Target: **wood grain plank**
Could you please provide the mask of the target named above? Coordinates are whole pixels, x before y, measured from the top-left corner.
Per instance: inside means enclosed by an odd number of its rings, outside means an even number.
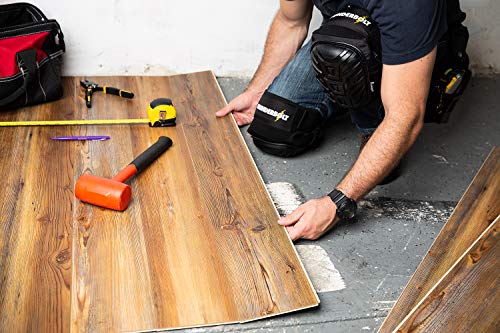
[[[122,326],[127,324],[130,330],[135,329],[133,323],[140,323],[148,327],[156,321],[151,302],[153,289],[148,280],[148,266],[144,264],[147,260],[144,250],[144,239],[141,231],[140,206],[133,203],[139,198],[135,194],[132,203],[128,210],[122,213],[92,206],[76,201],[76,208],[74,212],[74,259],[71,310],[71,325],[72,331],[110,332],[127,330]],[[133,160],[135,147],[143,145],[143,142],[133,142],[131,133],[134,126],[110,125],[112,126],[90,126],[86,128],[86,135],[108,135],[112,138],[97,145],[82,145],[75,166],[76,171],[74,182],[82,173],[89,173],[103,177],[111,178],[122,168]],[[129,101],[115,97],[97,93],[93,101],[93,107],[89,111],[82,103],[78,104],[87,114],[87,119],[112,119],[144,117],[144,106],[136,99]],[[103,85],[115,86],[136,92],[133,78],[100,77],[90,79]],[[132,182],[133,190],[138,182]]]
[[[450,269],[398,326],[396,330],[401,333],[414,332],[452,332],[456,333],[467,332],[497,332],[500,327],[500,320],[498,316],[500,312],[500,295],[498,291],[500,246],[499,238],[500,224],[500,216],[496,219]]]
[[[148,102],[159,97],[171,97],[178,112],[178,125],[174,128],[151,128],[139,125],[109,128],[112,139],[107,146],[94,149],[81,149],[75,164],[76,174],[85,172],[110,177],[163,135],[170,136],[175,144],[148,169],[131,182],[134,197],[127,211],[118,213],[78,203],[74,218],[74,261],[71,310],[72,331],[124,331],[149,330],[245,321],[318,305],[318,299],[284,230],[276,223],[277,214],[233,120],[229,117],[219,120],[213,114],[225,102],[211,72],[162,78],[158,77],[98,78],[102,81],[135,91],[136,97],[123,108],[121,100],[103,99],[94,106],[111,117],[144,117]],[[90,127],[89,134],[107,134]],[[228,139],[234,147],[227,151]],[[236,171],[236,166],[242,166],[242,172]]]
[[[212,114],[225,103],[213,75],[207,72],[171,77],[108,77],[90,78],[102,84],[112,85],[135,91],[136,97],[130,101],[98,93],[94,95],[92,109],[86,109],[78,78],[65,79],[66,97],[60,101],[19,111],[0,114],[0,120],[144,118],[149,101],[158,97],[172,97],[178,111],[178,126],[174,128],[151,128],[141,125],[15,128],[0,128],[0,152],[4,162],[0,166],[4,174],[0,181],[5,193],[0,202],[0,331],[75,331],[108,332],[149,330],[245,321],[315,306],[319,301],[284,230],[276,222],[277,214],[248,151],[232,118],[216,119]],[[84,172],[110,178],[161,135],[171,136],[175,145],[143,173],[132,181],[133,199],[126,212],[115,212],[81,203],[73,197],[74,182]],[[112,140],[99,142],[52,142],[50,135],[110,135]],[[231,142],[231,148],[226,150],[227,142]]]
[[[400,296],[398,300],[379,330],[379,332],[392,332],[405,317],[451,267],[464,252],[494,220],[500,213],[500,148],[495,147],[482,166],[450,217]]]
[[[0,128],[0,152],[2,159],[0,185],[4,192],[0,204],[0,332],[50,332],[54,331],[61,332],[69,331],[69,314],[71,271],[72,220],[74,143],[62,143],[49,140],[51,136],[74,134],[74,129],[67,127],[51,128],[47,127],[25,128]],[[73,80],[65,80],[64,87],[66,98],[57,102],[0,114],[0,121],[11,120],[69,119],[75,116],[72,108],[77,87]]]
[[[221,93],[212,74],[207,72],[195,77],[186,76],[185,85],[176,85],[175,89],[190,91],[194,99],[183,102],[181,106],[190,110],[184,112],[189,118],[182,126],[188,140],[188,145],[209,217],[218,238],[219,252],[233,254],[223,256],[227,269],[231,269],[230,275],[234,277],[232,284],[239,285],[244,292],[236,295],[240,311],[246,320],[260,316],[289,311],[298,304],[303,307],[316,297],[310,288],[306,298],[300,291],[309,284],[306,276],[300,273],[300,262],[294,252],[279,251],[291,244],[283,228],[279,227],[276,222],[278,217],[274,206],[268,197],[265,187],[247,151],[236,126],[231,118],[214,119],[214,112],[224,105]],[[252,289],[245,288],[243,275],[254,280]],[[246,307],[250,304],[245,301],[250,295],[260,307]],[[279,293],[283,285],[287,289],[299,291],[296,293]],[[219,99],[213,98],[219,94]],[[222,143],[224,149],[219,148]],[[245,254],[251,255],[245,258]],[[246,266],[243,272],[242,266]]]

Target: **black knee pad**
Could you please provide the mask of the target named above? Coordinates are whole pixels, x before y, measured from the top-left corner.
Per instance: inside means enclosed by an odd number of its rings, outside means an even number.
[[[380,34],[377,25],[371,18],[368,12],[363,9],[352,6],[348,6],[324,22],[320,28],[313,32],[312,36],[311,59],[317,78],[324,88],[330,99],[335,103],[345,108],[352,109],[368,105],[372,100],[380,98],[381,65]]]
[[[306,108],[286,99],[266,91],[261,98],[255,112],[254,118],[247,132],[252,136],[254,144],[263,151],[270,154],[285,157],[295,156],[307,150],[315,147],[319,142],[323,135],[324,118],[318,110]]]

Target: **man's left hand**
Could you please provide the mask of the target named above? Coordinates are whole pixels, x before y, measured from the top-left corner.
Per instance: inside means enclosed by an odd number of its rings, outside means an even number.
[[[286,230],[292,240],[296,240],[300,238],[314,240],[320,237],[335,225],[339,220],[336,216],[336,204],[327,196],[323,197],[323,198],[311,200],[301,205],[289,215],[278,220],[279,224],[286,227]]]

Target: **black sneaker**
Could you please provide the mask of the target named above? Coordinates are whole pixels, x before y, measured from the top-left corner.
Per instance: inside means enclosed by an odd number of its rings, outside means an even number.
[[[397,179],[400,176],[401,172],[401,162],[399,162],[394,168],[378,185],[385,185],[390,183]],[[364,147],[371,137],[371,135],[362,135],[361,138],[361,143],[359,152],[361,152]]]

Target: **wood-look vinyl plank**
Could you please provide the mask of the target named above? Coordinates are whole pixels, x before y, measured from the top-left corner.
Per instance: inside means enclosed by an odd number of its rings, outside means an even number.
[[[170,77],[97,77],[89,79],[99,83],[133,91],[136,95],[132,101],[97,93],[93,97],[93,109],[86,109],[78,78],[65,78],[65,98],[57,102],[0,114],[1,120],[99,119],[145,118],[149,101],[159,97],[171,97],[178,112],[177,127],[152,129],[146,125],[127,125],[0,128],[0,151],[2,158],[0,183],[5,193],[0,202],[0,331],[115,332],[198,326],[246,321],[316,306],[319,300],[284,229],[277,224],[278,215],[232,117],[217,119],[213,113],[226,103],[211,71]],[[161,134],[171,137],[174,145],[148,168],[129,183],[133,190],[132,200],[126,212],[116,212],[82,203],[73,196],[74,184],[81,174],[87,173],[110,178],[156,141]],[[107,141],[55,142],[50,137],[60,135],[109,135],[111,139]]]
[[[494,220],[500,213],[500,148],[495,147],[483,164],[447,222],[439,234],[408,283],[391,311],[380,328],[378,332],[392,332],[406,316],[423,298],[429,291],[450,268],[457,260]]]
[[[304,275],[302,280],[293,274],[301,265],[294,253],[280,252],[280,248],[285,248],[290,244],[283,228],[275,228],[278,217],[272,201],[263,199],[268,198],[266,190],[259,176],[234,123],[231,118],[214,119],[213,112],[224,106],[223,98],[213,76],[207,73],[203,79],[187,80],[185,86],[175,85],[176,89],[185,89],[192,92],[192,96],[204,96],[188,103],[191,108],[190,112],[183,112],[191,118],[183,124],[183,128],[189,138],[188,144],[201,187],[206,189],[202,193],[212,223],[217,227],[221,240],[221,251],[233,251],[236,245],[240,251],[248,252],[252,254],[247,273],[255,279],[253,297],[258,297],[259,303],[266,305],[259,309],[247,309],[249,318],[257,316],[256,310],[262,316],[277,312],[290,311],[289,305],[304,301],[295,293],[279,293],[280,283],[291,284],[299,290],[301,285],[307,285],[307,279]],[[241,268],[238,262],[239,258],[231,256],[222,256],[227,260],[231,259],[236,261],[227,263],[227,267],[233,267],[232,276],[239,277]],[[221,141],[226,144],[224,149],[217,148]],[[247,205],[248,202],[262,202],[258,205]],[[232,283],[241,283],[239,278]],[[288,279],[283,279],[283,271]],[[196,103],[203,99],[204,104]],[[246,295],[238,295],[244,299]],[[213,174],[216,177],[206,177]]]
[[[483,233],[452,267],[395,329],[398,333],[421,332],[452,332],[456,333],[467,332],[498,332],[500,321],[498,315],[500,311],[500,294],[498,290],[499,275],[498,274],[500,250],[499,234],[500,230],[500,216]]]
[[[69,313],[71,274],[73,179],[74,144],[61,145],[50,140],[50,136],[71,135],[74,129],[67,127],[50,128],[46,127],[17,127],[15,128],[0,128],[1,171],[0,186],[4,192],[0,207],[0,332],[26,331],[67,331],[69,327]],[[23,119],[65,119],[74,115],[67,110],[71,111],[76,88],[73,81],[65,81],[64,88],[66,96],[64,100],[30,109],[21,110],[17,113],[9,112],[0,115],[0,120]]]

